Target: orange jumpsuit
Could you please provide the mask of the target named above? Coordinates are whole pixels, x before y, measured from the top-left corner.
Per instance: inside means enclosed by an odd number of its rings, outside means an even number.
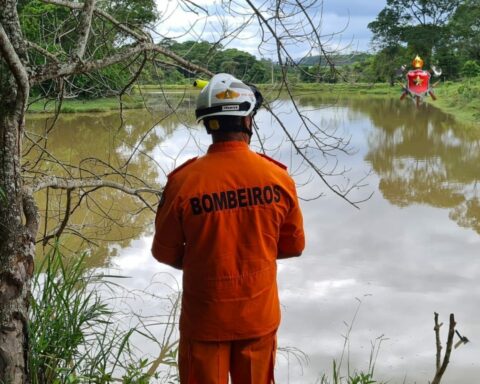
[[[232,357],[233,345],[226,349],[230,356],[225,364],[221,363],[222,342],[249,340],[262,344],[262,338],[270,337],[270,346],[265,347],[265,353],[273,354],[275,341],[275,333],[280,321],[280,311],[276,278],[276,261],[278,256],[298,256],[302,251],[305,243],[302,217],[296,193],[295,185],[284,166],[267,157],[251,151],[245,142],[231,141],[212,144],[205,156],[188,161],[170,174],[157,212],[152,252],[158,261],[183,270],[183,289],[180,322],[181,343],[180,348],[180,372],[182,384],[226,383],[224,379],[225,373],[219,373],[219,379],[207,379],[207,372],[195,374],[195,351],[205,349],[197,355],[206,357],[208,348],[215,345],[212,359],[226,369],[217,366],[211,370],[231,372],[235,384],[232,369],[236,363]],[[273,357],[263,357],[264,363],[273,370]],[[251,379],[252,383],[265,384],[268,382]],[[238,379],[236,383],[247,384],[243,379]]]

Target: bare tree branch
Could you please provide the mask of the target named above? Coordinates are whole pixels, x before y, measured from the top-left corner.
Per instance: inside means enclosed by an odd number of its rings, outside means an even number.
[[[198,65],[191,63],[172,52],[158,45],[151,43],[142,43],[130,47],[122,51],[108,57],[102,59],[84,62],[69,62],[60,64],[56,63],[41,67],[35,69],[30,79],[31,84],[40,83],[49,80],[70,75],[86,73],[102,69],[114,64],[122,62],[139,53],[151,51],[160,53],[174,60],[185,68],[192,70],[194,72],[202,72],[210,76],[214,76],[212,72]]]
[[[49,176],[40,179],[28,186],[23,187],[33,193],[37,192],[48,187],[54,188],[67,189],[87,188],[104,187],[108,187],[119,190],[130,195],[139,196],[140,193],[149,193],[161,195],[162,190],[144,187],[136,189],[127,187],[122,184],[108,180],[83,178],[81,179],[67,179],[54,176]]]
[[[75,52],[75,59],[81,60],[83,58],[87,44],[92,22],[93,13],[95,6],[95,0],[85,0],[82,11],[80,17],[80,21],[78,29],[79,33],[77,45]]]
[[[195,2],[190,0],[180,0],[181,3],[185,5],[187,9],[194,13],[198,14],[196,10],[196,8],[200,9],[202,11],[206,14],[208,14],[208,10]]]
[[[107,20],[119,29],[135,38],[140,41],[145,41],[149,40],[147,35],[142,32],[141,33],[134,30],[117,20],[112,16],[106,12],[98,8],[94,8],[94,13],[99,16]],[[65,7],[74,10],[79,10],[83,9],[83,5],[80,3],[67,1],[57,0],[41,0],[45,3]]]
[[[433,380],[431,384],[440,384],[443,375],[449,363],[451,353],[452,349],[456,323],[454,317],[454,313],[450,314],[449,327],[445,354],[441,366],[438,365],[439,361],[439,356],[441,356],[441,345],[439,342],[439,335],[436,343],[437,347],[437,369]],[[438,323],[438,315],[439,314],[435,313],[435,328],[434,328],[436,335],[440,326]]]
[[[0,23],[0,52],[16,80],[18,86],[20,91],[20,95],[19,95],[22,99],[23,111],[26,109],[30,86],[29,85],[28,74],[23,64],[5,31],[2,25]]]
[[[42,242],[44,246],[47,244],[50,239],[55,238],[59,238],[63,232],[66,227],[68,223],[69,218],[72,212],[71,209],[71,197],[72,189],[67,189],[67,200],[65,208],[65,212],[64,217],[59,227],[55,232],[55,233],[44,237]]]
[[[25,40],[25,44],[29,47],[35,50],[47,58],[57,63],[59,63],[59,59],[55,55],[51,53],[47,50],[35,43],[27,40]]]
[[[438,323],[438,313],[435,312],[434,315],[435,326],[434,328],[436,340],[436,371],[438,372],[440,368],[441,364],[441,352],[442,348],[440,336],[440,327],[444,324],[442,323]]]
[[[123,115],[123,102],[122,98],[127,90],[131,87],[138,78],[142,72],[143,69],[146,63],[148,58],[146,52],[144,52],[143,55],[144,56],[140,66],[136,72],[130,80],[123,88],[120,92],[118,98],[119,96],[120,114],[119,112],[120,118],[120,124],[119,129],[123,126],[124,122]]]

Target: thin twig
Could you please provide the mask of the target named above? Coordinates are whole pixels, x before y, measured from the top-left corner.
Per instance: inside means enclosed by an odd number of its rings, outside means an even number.
[[[443,375],[449,363],[450,356],[453,344],[453,338],[455,333],[455,329],[456,323],[455,324],[454,313],[450,314],[449,330],[448,334],[445,354],[440,369],[437,369],[435,376],[431,384],[440,384]]]

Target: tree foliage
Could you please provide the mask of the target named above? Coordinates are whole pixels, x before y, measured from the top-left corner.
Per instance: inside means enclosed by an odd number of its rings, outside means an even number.
[[[460,71],[465,61],[470,60],[478,60],[480,53],[480,21],[480,0],[387,0],[387,5],[368,26],[373,33],[373,40],[384,60],[378,60],[379,65],[387,67],[393,65],[397,68],[402,64],[408,64],[416,54],[421,55],[427,65],[436,64],[442,68],[444,77],[452,79],[460,75]],[[391,78],[392,73],[386,73],[385,79]]]
[[[18,10],[23,34],[28,41],[37,45],[59,59],[63,59],[72,55],[77,45],[77,34],[72,32],[79,28],[79,18],[67,8],[60,7],[37,0],[20,0]],[[87,74],[77,74],[64,83],[66,95],[70,97],[95,97],[118,93],[127,83],[132,74],[139,67],[135,63],[131,67],[123,64],[118,64]],[[157,17],[156,6],[154,0],[110,0],[98,2],[97,7],[106,12],[126,26],[139,31],[153,24]],[[106,19],[95,18],[92,23],[92,31],[86,47],[86,51],[89,57],[99,59],[109,55],[120,45],[127,43],[130,37],[123,29],[113,28]],[[47,95],[58,90],[59,84],[51,79],[35,86],[32,90],[34,95]],[[30,52],[29,58],[32,65],[42,65],[45,61],[45,55],[37,51]]]
[[[374,38],[384,46],[390,46],[402,43],[406,43],[410,50],[426,57],[430,56],[434,48],[436,48],[442,36],[446,31],[445,27],[460,3],[460,0],[387,0],[387,6],[380,12],[375,21],[371,22],[368,26],[374,34]]]
[[[265,83],[271,80],[270,68],[272,64],[271,61],[259,60],[253,55],[235,48],[229,48],[225,49],[221,44],[204,41],[196,41],[190,40],[183,42],[178,42],[171,39],[165,39],[161,44],[181,56],[198,65],[202,64],[214,73],[218,73],[222,72],[229,73],[249,83]],[[192,73],[179,67],[163,72],[163,80],[167,83],[177,83],[183,80],[191,80]]]
[[[470,60],[465,62],[462,68],[461,72],[463,76],[468,77],[473,77],[480,76],[480,65],[476,62],[472,60]]]
[[[460,57],[480,61],[480,0],[466,0],[459,6],[449,22],[451,37],[451,42],[453,50],[457,52]]]

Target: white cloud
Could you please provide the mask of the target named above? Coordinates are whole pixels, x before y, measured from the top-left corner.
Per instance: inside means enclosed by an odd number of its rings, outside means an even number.
[[[157,27],[157,31],[161,37],[169,37],[182,41],[189,40],[199,40],[216,41],[223,32],[222,25],[228,25],[228,29],[232,31],[246,20],[248,15],[235,14],[226,16],[224,9],[219,5],[219,1],[211,0],[203,0],[195,3],[208,10],[209,16],[202,11],[195,13],[184,7],[180,7],[176,1],[163,2],[158,0],[157,5],[163,18]],[[366,51],[369,47],[371,34],[367,27],[368,23],[374,20],[378,12],[384,6],[384,0],[372,2],[376,6],[358,6],[359,2],[343,1],[338,4],[330,0],[325,3],[323,15],[317,14],[317,21],[321,21],[320,35],[323,36],[322,43],[327,45],[329,50]],[[225,40],[223,44],[228,47],[240,49],[259,56],[265,55],[274,56],[274,52],[268,54],[266,50],[259,54],[258,48],[260,41],[261,30],[256,23],[256,19],[252,18],[248,27],[238,35]],[[289,48],[296,59],[309,50],[308,43],[295,43]]]

